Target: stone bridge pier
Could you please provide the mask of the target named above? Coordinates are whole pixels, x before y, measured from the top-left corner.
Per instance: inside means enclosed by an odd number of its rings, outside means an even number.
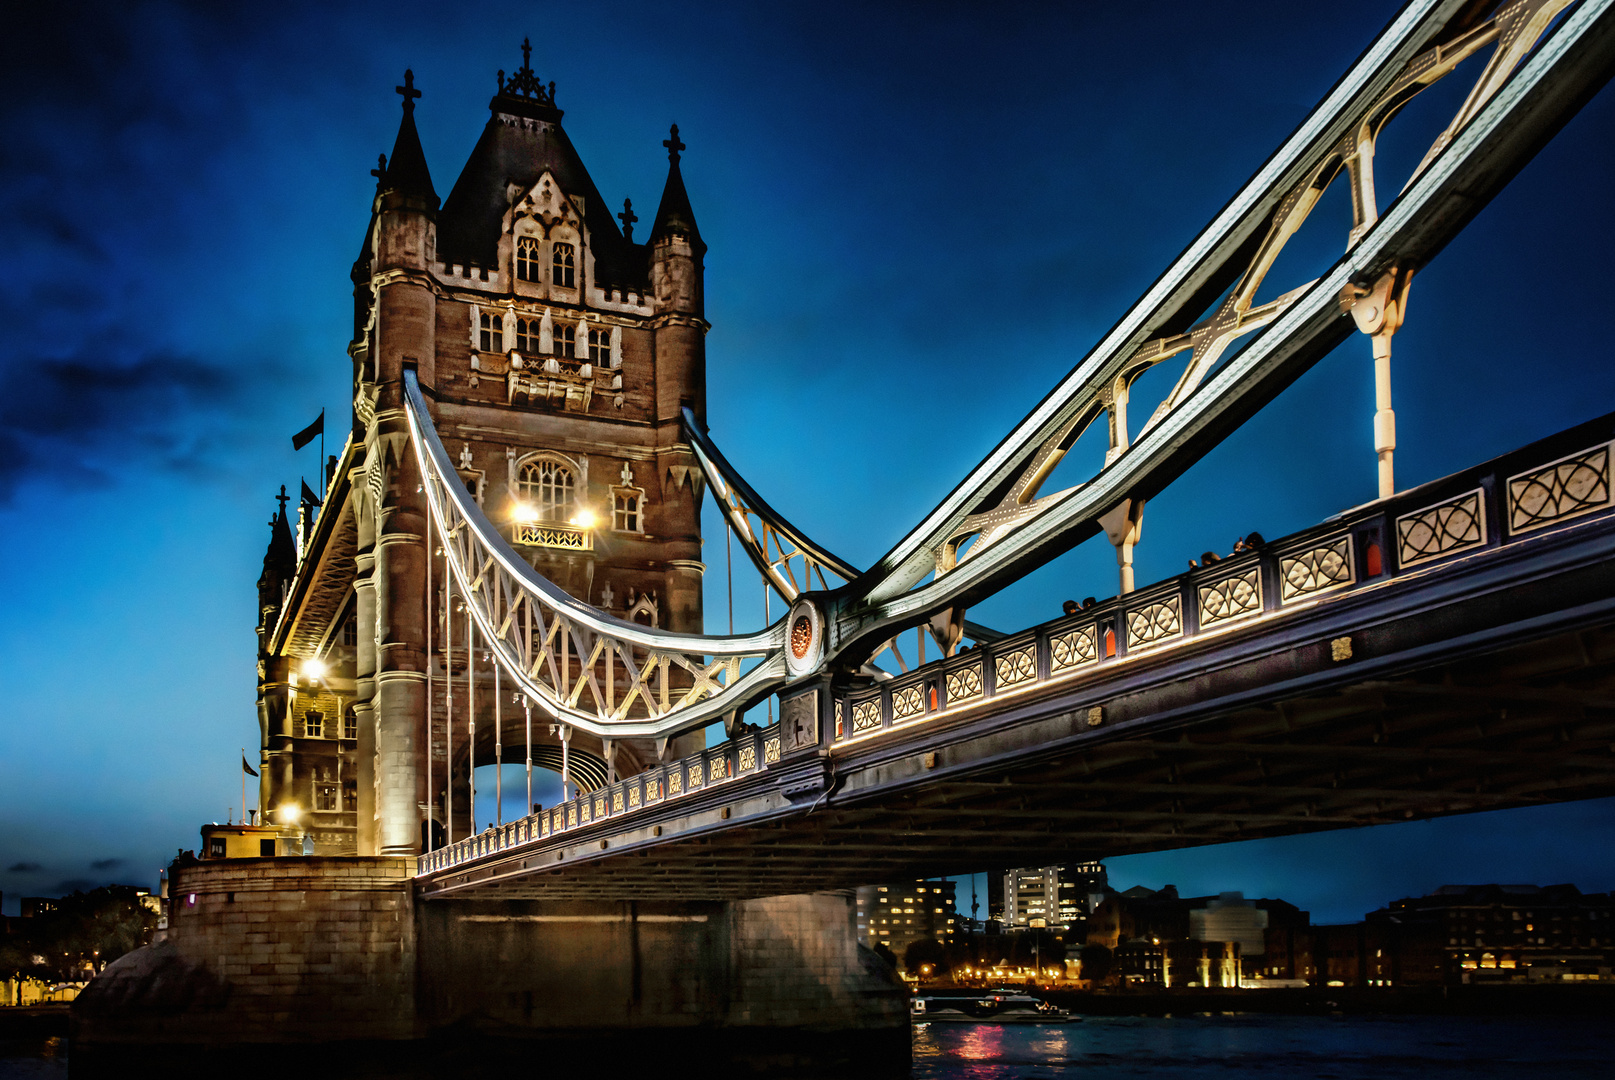
[[[110,964],[75,1003],[74,1076],[127,1075],[132,1062],[229,1066],[267,1073],[316,1064],[387,1076],[488,1075],[513,1067],[597,1069],[602,1063],[662,1075],[906,1076],[910,1062],[906,994],[889,969],[856,941],[850,891],[739,901],[427,901],[417,897],[407,859],[311,857],[221,861],[176,868],[170,885],[172,911],[167,938]]]

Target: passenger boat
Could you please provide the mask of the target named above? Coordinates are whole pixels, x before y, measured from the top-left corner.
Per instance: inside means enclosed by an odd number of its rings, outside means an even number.
[[[914,1023],[948,1023],[1039,1024],[1067,1023],[1075,1019],[1069,1011],[1049,1004],[1021,991],[997,988],[978,998],[966,997],[917,996],[911,999],[910,1014]]]

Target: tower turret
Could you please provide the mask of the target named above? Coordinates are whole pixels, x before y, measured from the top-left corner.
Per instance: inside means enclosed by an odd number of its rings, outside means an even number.
[[[685,148],[675,123],[663,144],[669,151],[669,172],[650,234],[652,292],[656,309],[657,421],[676,421],[683,406],[689,405],[704,422],[705,417],[704,310],[703,283],[705,245],[700,236],[680,168],[681,153]]]

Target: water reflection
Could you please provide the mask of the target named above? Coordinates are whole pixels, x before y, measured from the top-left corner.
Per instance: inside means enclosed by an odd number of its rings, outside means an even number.
[[[1615,1026],[1594,1018],[1290,1017],[1235,1014],[1167,1017],[1092,1017],[1066,1025],[921,1024],[914,1027],[914,1079],[919,1080],[1034,1080],[1078,1071],[1087,1080],[1141,1076],[1156,1080],[1202,1080],[1242,1076],[1327,1077],[1337,1080],[1517,1080],[1522,1075],[1605,1080],[1615,1048]]]

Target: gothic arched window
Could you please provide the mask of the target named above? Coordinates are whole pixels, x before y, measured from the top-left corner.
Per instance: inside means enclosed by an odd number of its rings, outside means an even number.
[[[541,320],[537,318],[519,318],[516,325],[516,350],[525,355],[537,354],[540,350],[540,328]]]
[[[517,239],[516,256],[516,275],[519,280],[535,282],[540,279],[540,257],[538,241],[534,238],[524,236]]]
[[[573,244],[557,242],[552,245],[552,285],[569,288],[574,287],[575,277],[575,256]]]
[[[576,341],[576,327],[571,325],[556,325],[553,331],[553,343],[555,354],[571,358],[574,354]]]
[[[589,359],[591,363],[603,367],[609,366],[611,359],[611,349],[610,345],[611,331],[607,329],[592,329],[588,330],[588,343]]]
[[[569,466],[553,458],[542,457],[528,461],[521,466],[517,481],[518,498],[536,511],[538,520],[548,522],[567,522],[575,515],[576,482],[575,475]]]

